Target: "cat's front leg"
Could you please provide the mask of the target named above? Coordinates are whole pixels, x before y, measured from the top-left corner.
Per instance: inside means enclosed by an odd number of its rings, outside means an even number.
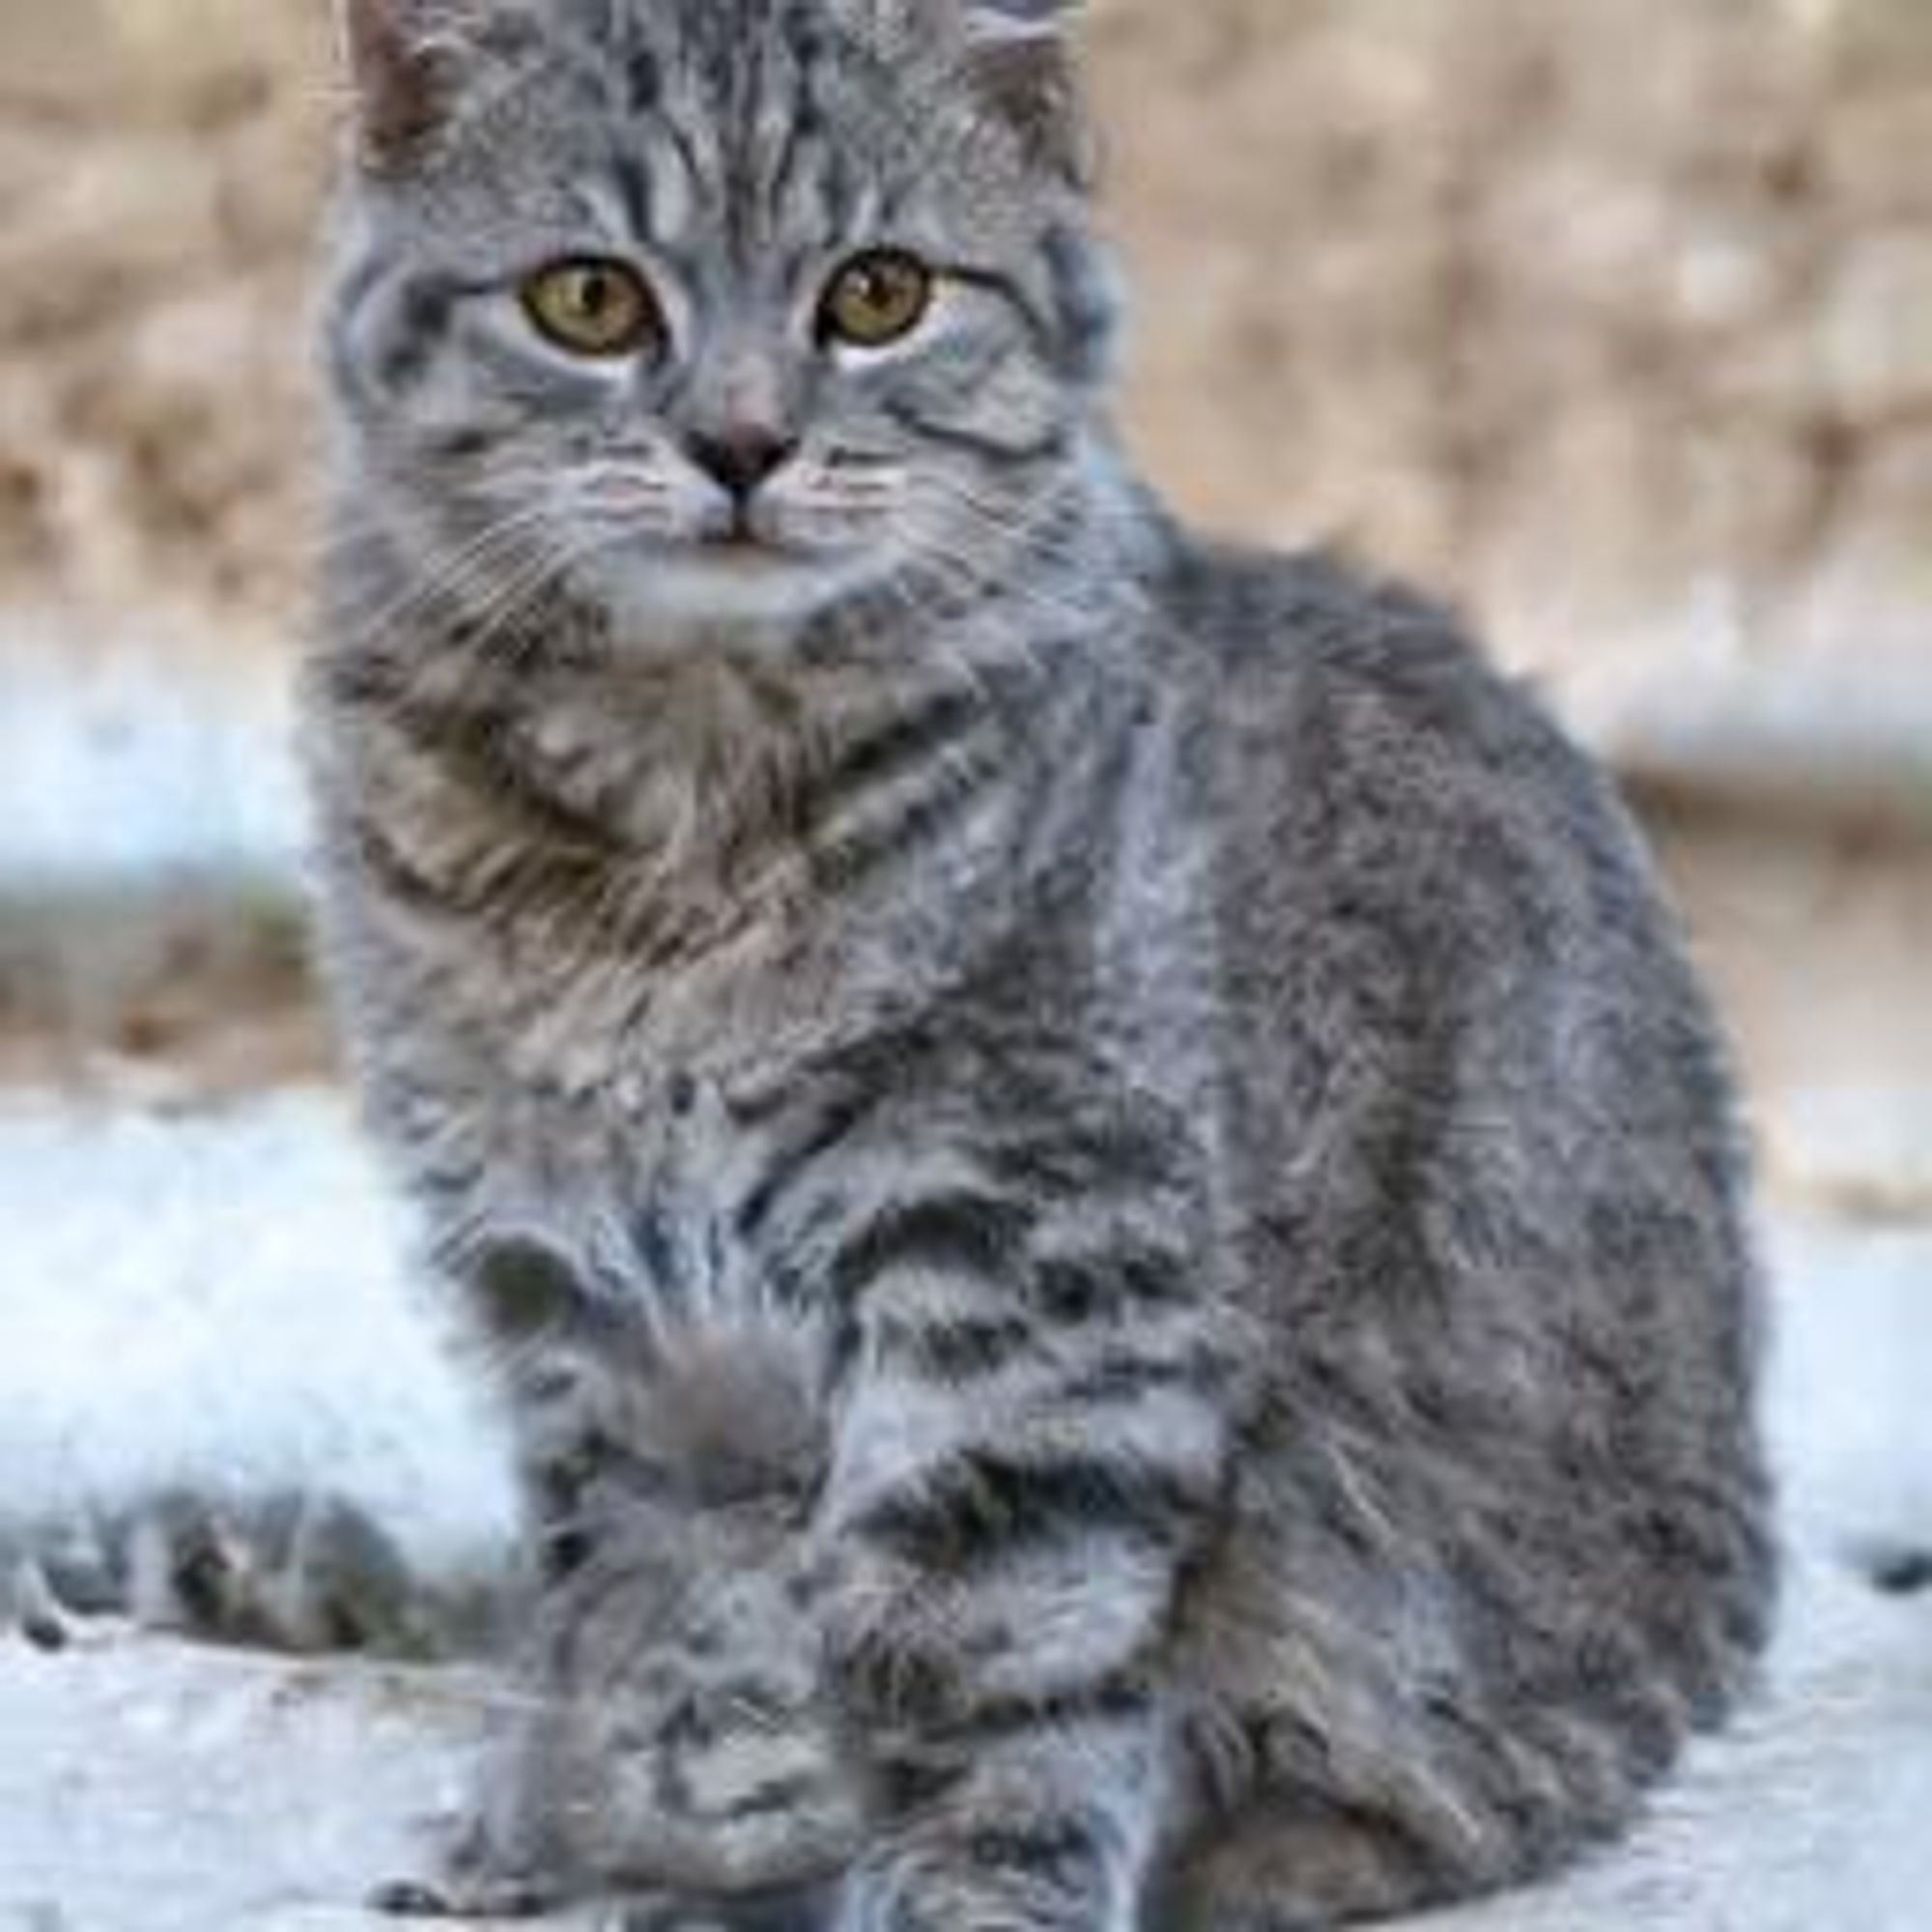
[[[1164,1827],[1157,1758],[1159,1658],[1184,1568],[1217,1521],[1242,1369],[1234,1323],[1203,1283],[1205,1243],[1185,1213],[1151,1211],[1148,1195],[1014,1202],[972,1185],[899,1192],[849,1225],[828,1270],[851,1318],[829,1477],[815,1524],[821,1556],[819,1609],[835,1699],[892,1785],[895,1760],[954,1767],[930,1784],[915,1778],[875,1852],[853,1880],[839,1932],[1110,1932],[1134,1925],[1149,1850]]]
[[[1002,1736],[987,1734],[957,1740],[961,1767],[937,1795],[928,1795],[876,1844],[848,1879],[836,1932],[1134,1932],[1163,1832],[1167,1801],[1164,1743],[1154,1708],[1132,1710],[1123,1703],[1111,1711],[1035,1721]]]
[[[841,1708],[885,1732],[1006,1722],[1024,1710],[1092,1704],[1137,1680],[1165,1633],[1180,1572],[1217,1520],[1242,1370],[1236,1325],[1204,1290],[1185,1221],[1067,1204],[1056,1214],[958,1188],[886,1202],[849,1230],[830,1270],[852,1316],[852,1342],[835,1414],[832,1463],[816,1520],[823,1588],[819,1613]]]

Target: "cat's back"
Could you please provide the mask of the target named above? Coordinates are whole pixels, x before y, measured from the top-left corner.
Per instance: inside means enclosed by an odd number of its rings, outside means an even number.
[[[1444,809],[1480,803],[1493,810],[1533,802],[1552,840],[1591,846],[1609,844],[1630,859],[1635,843],[1611,787],[1592,760],[1564,734],[1529,685],[1505,675],[1452,610],[1328,552],[1273,552],[1223,544],[1188,544],[1167,580],[1161,614],[1197,694],[1202,724],[1219,749],[1218,769],[1254,800],[1284,787],[1307,807],[1331,806],[1350,798],[1394,811],[1427,801],[1427,818],[1448,829]]]
[[[1520,1011],[1628,1009],[1632,1023],[1705,1042],[1679,1069],[1702,1085],[1694,1105],[1721,1112],[1728,1090],[1703,997],[1685,962],[1675,922],[1645,843],[1606,772],[1562,729],[1532,687],[1502,672],[1451,611],[1324,553],[1284,554],[1201,544],[1184,550],[1161,603],[1170,659],[1182,685],[1192,800],[1217,854],[1215,896],[1226,946],[1275,953],[1284,976],[1330,958],[1414,999],[1417,1021],[1458,1026],[1486,999],[1505,999]]]
[[[1199,548],[1175,574],[1164,608],[1184,685],[1190,793],[1212,860],[1208,899],[1234,1052],[1226,1069],[1241,1126],[1232,1143],[1258,1212],[1280,1208],[1286,1177],[1309,1172],[1309,1138],[1374,1132],[1404,1147],[1402,1183],[1413,1193],[1435,1188],[1475,1226],[1488,1208],[1562,1248],[1632,1235],[1634,1218],[1698,1228],[1717,1300],[1747,1326],[1738,1232],[1746,1182],[1726,1052],[1647,847],[1608,776],[1562,730],[1531,690],[1500,672],[1447,611],[1328,557]]]

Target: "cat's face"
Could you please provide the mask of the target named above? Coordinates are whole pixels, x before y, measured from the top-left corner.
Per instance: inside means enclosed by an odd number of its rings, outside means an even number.
[[[1054,10],[1003,0],[352,0],[348,9],[362,105],[362,156],[349,185],[327,341],[353,515],[380,518],[425,574],[452,571],[496,609],[559,579],[626,626],[798,612],[880,582],[955,589],[995,579],[1080,461],[1109,326],[1105,285],[1068,160],[1073,144]]]

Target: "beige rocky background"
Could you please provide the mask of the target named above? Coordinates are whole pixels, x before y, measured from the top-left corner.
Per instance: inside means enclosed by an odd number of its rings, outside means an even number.
[[[1733,629],[1748,653],[1858,654],[1861,677],[1916,671],[1932,581],[1932,7],[1904,0],[1098,0],[1092,37],[1114,205],[1140,294],[1131,417],[1153,472],[1204,519],[1280,541],[1333,536],[1459,592],[1486,611],[1514,656],[1586,688],[1616,659],[1681,650],[1685,630]],[[306,252],[334,106],[324,0],[8,0],[0,31],[0,598],[58,598],[122,620],[131,607],[286,636],[300,579]]]

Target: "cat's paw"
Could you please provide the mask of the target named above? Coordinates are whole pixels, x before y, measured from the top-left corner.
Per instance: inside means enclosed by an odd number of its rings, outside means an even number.
[[[668,1895],[628,1899],[613,1908],[611,1916],[599,1922],[597,1932],[837,1932],[838,1888],[832,1885],[810,1885],[703,1900]]]
[[[1017,1815],[1009,1819],[940,1820],[876,1851],[847,1877],[836,1932],[1084,1932],[1110,1920],[1108,1902],[1114,1891],[1104,1857],[1086,1831]]]
[[[98,1520],[84,1514],[0,1542],[0,1628],[14,1631],[40,1648],[57,1651],[75,1639],[91,1620],[126,1614],[129,1607],[129,1585],[124,1549]]]
[[[333,1498],[288,1495],[247,1512],[221,1512],[190,1499],[176,1499],[155,1520],[156,1548],[136,1555],[137,1615],[173,1614],[192,1634],[291,1652],[361,1650],[414,1656],[434,1647],[432,1626],[402,1553],[383,1529],[359,1510]]]

